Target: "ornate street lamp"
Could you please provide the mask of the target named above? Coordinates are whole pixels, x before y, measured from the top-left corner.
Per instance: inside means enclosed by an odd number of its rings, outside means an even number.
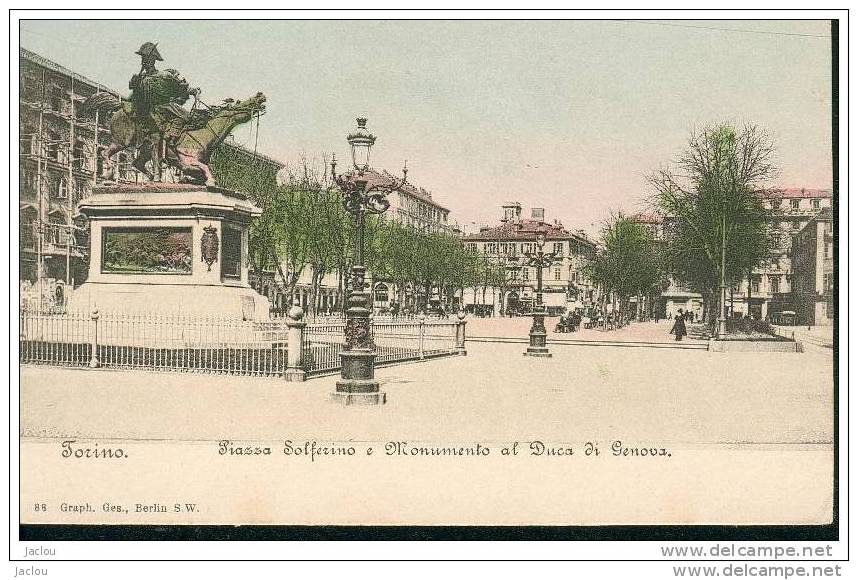
[[[555,257],[555,253],[544,253],[543,249],[547,236],[545,231],[541,229],[536,234],[537,252],[524,252],[527,266],[536,267],[537,278],[536,303],[533,308],[533,322],[529,334],[529,346],[523,354],[527,356],[548,357],[552,356],[546,345],[546,332],[544,320],[546,314],[542,298],[542,275],[543,269],[551,265]]]
[[[332,396],[333,400],[345,404],[385,404],[387,395],[379,390],[379,383],[374,378],[375,348],[372,337],[371,315],[372,295],[365,290],[364,239],[365,214],[381,214],[390,206],[386,196],[391,192],[400,189],[406,182],[407,171],[404,169],[402,181],[384,183],[377,176],[368,174],[370,151],[376,139],[366,128],[367,118],[357,118],[357,131],[348,135],[347,141],[351,147],[353,171],[342,175],[336,175],[336,159],[332,157],[331,168],[332,177],[342,193],[344,208],[353,216],[356,226],[356,238],[353,261],[349,276],[345,329],[345,349],[340,355],[342,364],[341,377]]]

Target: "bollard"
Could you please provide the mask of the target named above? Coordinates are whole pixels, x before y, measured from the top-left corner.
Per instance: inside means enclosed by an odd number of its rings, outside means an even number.
[[[306,380],[306,371],[302,368],[303,336],[306,323],[303,319],[304,312],[296,299],[287,314],[286,323],[288,330],[287,361],[287,368],[284,374],[285,380],[291,382],[302,382]]]
[[[100,362],[98,356],[98,327],[99,313],[97,309],[91,311],[91,318],[93,322],[93,328],[91,348],[91,357],[89,363],[90,368],[100,368]]]
[[[466,315],[463,310],[458,312],[457,317],[458,319],[456,323],[456,349],[459,355],[466,357],[467,353],[465,344],[466,340],[465,329],[466,321],[465,319]]]
[[[419,322],[418,333],[418,339],[419,359],[423,360],[425,358],[424,351],[425,322],[426,318],[425,314],[421,313],[418,318]]]

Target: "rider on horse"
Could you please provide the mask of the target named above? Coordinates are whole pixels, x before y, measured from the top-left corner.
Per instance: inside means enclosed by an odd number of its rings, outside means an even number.
[[[151,145],[159,143],[161,138],[169,140],[174,137],[189,123],[196,125],[204,125],[209,116],[196,109],[200,89],[189,87],[187,81],[174,69],[159,71],[155,68],[155,62],[163,60],[155,43],[145,42],[136,53],[141,56],[141,71],[130,78],[129,87],[132,91],[130,100],[133,106],[133,114],[141,134],[146,136]],[[191,96],[195,97],[191,113],[181,107]]]
[[[136,154],[132,166],[150,180],[161,181],[161,162],[180,171],[181,179],[213,185],[215,181],[207,162],[212,151],[237,125],[248,122],[254,114],[258,116],[265,110],[265,97],[261,92],[243,101],[228,99],[217,105],[198,108],[200,89],[190,87],[187,81],[174,69],[158,70],[154,65],[162,58],[155,44],[147,42],[135,53],[141,56],[141,70],[128,82],[132,93],[129,98],[121,98],[108,91],[93,94],[84,101],[82,109],[84,113],[109,114],[111,143],[101,154],[104,161],[106,182],[115,180],[115,164],[110,161],[113,156],[130,147],[136,147]],[[192,95],[195,99],[190,111],[181,107]]]

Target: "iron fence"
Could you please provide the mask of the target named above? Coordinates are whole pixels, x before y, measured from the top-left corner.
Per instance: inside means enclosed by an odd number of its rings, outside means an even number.
[[[324,374],[336,371],[341,368],[341,362],[339,354],[345,347],[345,323],[335,322],[329,323],[312,323],[305,326],[302,338],[302,362],[304,370],[309,374]]]
[[[372,326],[376,357],[376,366],[421,359],[434,356],[453,355],[461,352],[457,348],[456,322],[450,321],[426,321],[384,320],[374,316]],[[303,353],[304,369],[309,374],[325,374],[337,371],[341,368],[340,354],[345,348],[344,323],[313,323],[306,326],[303,335]]]
[[[20,362],[29,363],[151,370],[208,372],[239,375],[280,376],[285,371],[288,344],[286,324],[274,322],[258,322],[212,317],[113,314],[49,313],[21,311],[20,337]]]
[[[261,376],[283,376],[288,370],[290,319],[275,319],[259,322],[223,318],[175,315],[139,315],[108,313],[51,313],[23,310],[20,315],[19,358],[22,363],[208,373]],[[464,332],[458,345],[458,322],[446,320],[401,320],[374,319],[373,337],[376,348],[376,362],[380,365],[461,353],[464,346]],[[329,374],[342,368],[340,354],[345,348],[344,322],[339,320],[306,324],[296,336],[301,349],[300,366],[309,375]]]

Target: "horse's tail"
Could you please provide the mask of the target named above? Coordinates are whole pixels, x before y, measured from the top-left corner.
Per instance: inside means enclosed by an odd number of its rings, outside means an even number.
[[[121,100],[116,96],[110,93],[104,92],[100,92],[92,95],[85,100],[82,105],[82,112],[87,113],[92,111],[103,112],[111,112],[121,108]]]

